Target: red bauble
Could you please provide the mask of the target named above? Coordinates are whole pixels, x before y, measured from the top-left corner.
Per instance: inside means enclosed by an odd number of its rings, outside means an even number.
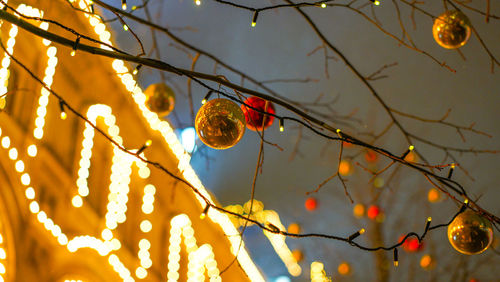
[[[367,213],[368,218],[375,220],[377,216],[381,213],[381,209],[377,206],[373,205],[368,208]]]
[[[370,150],[366,152],[364,156],[366,161],[370,163],[375,163],[378,159],[378,155],[374,152]]]
[[[422,242],[420,243],[417,238],[411,237],[406,239],[402,246],[405,251],[410,252],[417,252],[421,251],[424,247],[424,243]],[[401,235],[399,239],[399,243],[400,242],[404,239],[405,235]]]
[[[271,114],[275,114],[275,110],[272,103],[258,97],[253,96],[246,99],[244,103],[240,106],[245,115],[246,123],[248,129],[256,131],[260,131],[265,129],[272,125],[274,120],[274,116],[266,115],[262,113],[245,106],[245,104],[250,106],[263,112]]]
[[[311,197],[311,198],[306,199],[305,204],[305,208],[309,211],[313,211],[317,209],[318,203],[316,199]]]

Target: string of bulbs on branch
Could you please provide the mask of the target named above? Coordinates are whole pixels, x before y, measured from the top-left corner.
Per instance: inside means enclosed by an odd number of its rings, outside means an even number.
[[[137,63],[136,73],[144,65],[186,76],[209,90],[197,115],[195,123],[196,130],[200,138],[207,146],[217,149],[225,149],[235,145],[242,137],[246,127],[256,131],[263,131],[273,123],[274,118],[278,118],[280,131],[284,130],[284,119],[298,122],[315,133],[331,140],[346,142],[365,147],[419,171],[427,177],[431,177],[466,199],[461,208],[447,223],[431,226],[431,218],[427,220],[424,231],[421,235],[415,232],[407,233],[403,239],[391,246],[365,247],[353,241],[365,232],[364,228],[347,237],[315,233],[300,234],[283,231],[271,224],[263,224],[253,219],[225,209],[213,204],[200,193],[194,186],[156,162],[144,159],[139,155],[151,145],[149,139],[137,152],[132,152],[117,143],[109,136],[72,107],[58,94],[49,87],[20,61],[11,55],[0,40],[1,47],[8,56],[26,71],[59,101],[62,120],[67,118],[66,109],[91,126],[113,144],[125,152],[163,171],[177,180],[189,186],[194,192],[205,200],[206,206],[202,212],[201,218],[212,208],[232,215],[255,224],[261,228],[270,232],[293,237],[316,237],[339,240],[366,251],[393,250],[395,266],[398,262],[398,248],[410,237],[416,237],[420,243],[429,231],[443,227],[448,227],[448,236],[453,247],[462,253],[471,254],[481,253],[489,247],[493,238],[492,224],[500,223],[498,218],[482,209],[469,199],[464,188],[451,178],[454,166],[452,166],[447,178],[434,174],[423,166],[404,161],[405,156],[412,150],[413,146],[400,157],[395,155],[384,149],[369,144],[344,133],[276,98],[232,84],[215,76],[180,69],[161,61],[133,56],[119,50],[110,51],[86,45],[79,41],[83,39],[101,43],[78,33],[75,42],[38,28],[4,10],[0,12],[0,18],[10,22],[36,35],[72,48],[72,56],[78,50]],[[146,104],[150,110],[162,115],[168,114],[174,108],[175,96],[171,88],[163,84],[153,84],[145,92],[148,98]],[[212,88],[199,79],[206,79],[214,81],[234,89],[237,93],[241,92],[254,95],[244,101],[220,90]],[[296,118],[276,115],[272,101],[290,110],[308,122]],[[445,24],[461,25],[466,22],[459,17],[458,22],[453,20],[457,17],[454,13],[451,19],[447,19],[442,30],[450,30]],[[57,22],[22,15],[1,1],[7,8],[17,13],[20,17],[42,21]],[[437,31],[438,37],[446,44],[457,44],[445,36],[440,37]],[[227,98],[219,98],[207,101],[214,92]],[[334,132],[338,136],[332,136],[324,133],[319,130]],[[476,213],[473,208],[477,209],[481,214]],[[240,107],[233,101],[241,103]],[[469,36],[461,37],[466,40]]]

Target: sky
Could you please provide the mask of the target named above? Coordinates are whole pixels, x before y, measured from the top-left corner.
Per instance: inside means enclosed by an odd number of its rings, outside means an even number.
[[[499,70],[491,74],[489,57],[476,37],[472,36],[468,43],[460,49],[465,59],[457,51],[442,49],[432,38],[432,18],[415,13],[416,29],[412,26],[409,9],[400,3],[403,22],[416,45],[457,71],[453,73],[425,55],[400,45],[359,15],[343,7],[304,8],[325,35],[363,75],[369,75],[385,65],[397,64],[383,71],[387,77],[371,82],[375,89],[390,107],[402,112],[430,119],[439,119],[451,108],[447,121],[466,126],[475,124],[474,128],[488,133],[491,137],[464,132],[465,143],[454,128],[397,117],[408,131],[439,144],[454,147],[499,150],[500,90]],[[231,65],[259,80],[312,78],[310,83],[274,83],[267,85],[291,100],[313,102],[321,95],[323,101],[335,101],[330,105],[337,117],[325,121],[362,140],[370,141],[368,133],[381,132],[390,121],[387,114],[357,77],[330,50],[326,74],[324,50],[313,52],[322,43],[295,9],[287,8],[260,13],[255,27],[251,28],[252,13],[208,0],[197,6],[191,1],[151,1],[151,13],[155,22],[168,27],[177,35],[193,45],[209,52]],[[284,132],[280,134],[277,123],[264,132],[266,140],[279,145],[283,151],[269,145],[264,146],[264,163],[262,173],[258,175],[255,198],[264,203],[265,208],[277,211],[283,224],[299,223],[304,231],[346,236],[364,226],[370,232],[370,220],[353,218],[351,205],[337,179],[333,180],[312,196],[319,200],[319,208],[312,213],[304,209],[306,192],[313,190],[337,169],[340,145],[303,130],[301,139],[296,124],[286,123]],[[430,185],[420,173],[403,168],[390,180],[391,170],[381,175],[386,183],[381,190],[372,187],[369,174],[356,165],[354,173],[347,177],[347,187],[356,203],[381,205],[387,217],[382,225],[385,243],[394,243],[402,233],[422,230],[426,218],[431,215],[435,223],[446,222],[458,209],[450,199],[437,204],[429,204],[425,199]],[[199,141],[191,162],[203,182],[223,206],[244,203],[249,200],[260,140],[255,132],[247,130],[242,140],[232,148],[220,151],[204,147]],[[341,280],[374,280],[374,255],[352,247],[345,243],[322,239],[286,239],[289,247],[303,251],[305,258],[301,263],[304,274],[290,281],[308,281],[310,262],[323,261],[327,274]],[[425,252],[437,254],[438,261],[434,274],[441,278],[453,275],[447,270],[465,260],[471,274],[469,278],[492,279],[500,275],[493,267],[500,259],[490,251],[470,257],[458,254],[448,243],[445,229],[439,229],[428,235],[425,250],[416,254],[401,254],[401,267],[390,270],[392,282],[413,278],[419,281],[431,279],[432,274],[419,268],[418,261]],[[453,175],[482,206],[499,216],[500,154],[455,154],[461,167]],[[259,229],[251,226],[244,235],[248,249],[256,263],[270,281],[290,275]],[[192,125],[186,93],[186,80],[171,74],[164,75],[177,92],[176,109],[167,118],[179,129]],[[491,18],[487,25],[483,16],[468,12],[470,19],[492,53],[500,58],[500,35],[499,20]],[[161,59],[178,67],[190,68],[192,61],[185,51],[162,34],[157,34]],[[374,9],[384,28],[398,36],[402,33],[391,1],[384,1]],[[409,146],[401,132],[394,128],[374,144],[401,155]],[[116,27],[115,37],[120,47],[133,53],[139,51],[138,44],[130,34]],[[415,141],[415,148],[433,164],[440,164],[445,152]],[[139,75],[142,87],[162,80],[157,70],[142,69]],[[148,51],[153,45],[148,27],[131,24]],[[354,269],[351,277],[341,278],[335,270],[341,261],[348,261]],[[215,63],[203,56],[196,64],[196,71],[213,73]],[[357,148],[346,148],[343,155],[364,164],[363,151]],[[435,16],[445,11],[441,1],[428,1],[424,8]],[[206,90],[193,84],[194,111],[198,110]],[[237,83],[241,78],[219,67],[216,72]],[[266,1],[240,2],[261,7],[279,3]],[[500,15],[500,4],[492,1],[491,12]],[[354,114],[348,127],[339,116]],[[294,116],[283,108],[277,107],[278,115]],[[375,167],[380,169],[389,162],[381,158]],[[290,161],[298,139],[300,152]],[[364,244],[371,245],[366,235],[358,240]],[[259,91],[254,85],[245,81],[244,86]],[[371,6],[361,9],[371,16]],[[316,108],[326,114],[332,114],[324,108]]]

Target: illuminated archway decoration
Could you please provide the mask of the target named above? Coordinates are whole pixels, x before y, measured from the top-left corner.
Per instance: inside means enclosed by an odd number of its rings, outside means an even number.
[[[31,186],[31,175],[25,171],[24,161],[18,158],[17,148],[13,147],[9,136],[3,136],[0,141],[0,145],[8,151],[9,158],[14,162],[15,169],[19,174],[20,183],[25,187],[25,196],[29,203],[29,210],[52,236],[62,245],[66,247],[70,252],[74,252],[81,248],[90,248],[95,250],[102,256],[108,256],[108,262],[124,281],[134,281],[130,272],[113,251],[119,249],[121,244],[113,235],[111,230],[114,225],[114,220],[110,220],[110,226],[102,231],[103,240],[87,235],[76,236],[70,240],[60,227],[41,209],[36,197],[36,189]],[[112,66],[128,92],[132,92],[132,96],[143,116],[152,129],[159,131],[166,143],[178,160],[178,168],[185,179],[213,203],[211,197],[201,183],[196,174],[189,164],[190,155],[186,153],[168,122],[160,120],[156,114],[149,111],[145,105],[145,96],[122,61],[114,60]],[[236,255],[239,263],[252,281],[264,281],[263,277],[247,253],[237,230],[226,215],[214,209],[210,209],[207,214],[208,218],[220,226],[226,235],[232,247],[231,252]],[[193,259],[191,270],[198,272],[203,269],[216,278],[216,262],[208,244],[195,249],[196,256],[192,255]],[[42,88],[38,102],[37,114],[34,124],[33,136],[37,140],[42,140],[45,119],[50,93]],[[47,64],[43,80],[49,87],[52,83],[57,63],[57,50],[55,46],[49,46],[51,41],[43,40],[43,44],[47,47]],[[151,266],[148,251],[151,243],[144,238],[139,241],[139,257],[142,265],[134,272],[138,278],[144,278],[146,269]],[[90,25],[93,26],[101,41],[111,44],[110,39],[111,35],[96,16],[89,14],[84,14],[89,20]],[[121,171],[128,170],[134,162],[139,166],[145,166],[138,162],[130,160],[131,156],[114,148],[114,154],[119,164],[114,171]],[[0,76],[0,95],[7,93],[10,60],[6,55],[1,63]],[[146,186],[143,201],[143,211],[146,215],[152,212],[154,197],[151,186]],[[25,5],[20,5],[17,11],[28,16],[42,16],[43,12]],[[8,52],[13,52],[18,28],[13,26],[9,32],[10,37],[7,43]],[[76,196],[71,200],[75,207],[84,203],[82,197],[89,192],[77,184],[80,202]],[[30,144],[26,149],[29,157],[36,157],[38,149],[36,144]],[[86,11],[90,11],[90,2],[85,0],[79,0],[79,7]],[[151,229],[151,223],[146,219],[141,224],[141,230],[146,233]],[[116,215],[116,224],[125,221],[121,213],[109,212]],[[205,203],[204,199],[194,194],[200,206],[204,207]],[[83,171],[79,178],[81,185],[86,176]],[[121,201],[116,204],[121,207],[126,206],[126,201]],[[40,28],[48,29],[48,24],[41,23]],[[0,102],[0,108],[6,105],[3,97]],[[110,49],[108,46],[100,45],[104,49]],[[109,126],[108,130],[115,130],[113,126]],[[204,258],[201,262],[193,258]]]
[[[178,281],[179,277],[178,269],[180,268],[179,262],[180,258],[182,236],[184,239],[184,245],[188,254],[188,272],[187,274],[189,282],[196,281],[204,281],[205,268],[211,282],[222,281],[217,266],[211,246],[209,244],[205,244],[198,248],[196,243],[196,239],[194,236],[194,229],[192,228],[190,218],[185,214],[181,214],[172,218],[170,224],[171,228],[170,230],[168,264],[168,271],[167,276],[168,282],[173,282]]]

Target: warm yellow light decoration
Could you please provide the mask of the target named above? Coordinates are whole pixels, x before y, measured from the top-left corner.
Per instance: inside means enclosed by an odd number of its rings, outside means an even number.
[[[27,152],[30,157],[35,157],[37,154],[37,146],[33,144],[27,147]]]
[[[212,202],[211,197],[205,189],[189,163],[190,159],[190,155],[184,151],[183,145],[181,145],[169,123],[165,121],[160,120],[158,116],[147,109],[145,103],[146,97],[135,81],[122,60],[114,60],[112,66],[118,76],[128,91],[132,92],[132,97],[146,120],[153,130],[159,131],[177,159],[179,159],[178,168],[182,173],[185,179],[198,190],[201,194]],[[232,246],[232,251],[235,256],[238,251],[238,261],[249,277],[253,281],[264,281],[264,279],[244,248],[244,243],[240,249],[240,237],[238,232],[226,214],[220,212],[214,209],[210,209],[206,216],[221,226]],[[106,32],[105,25],[103,29],[99,28],[99,19],[95,20],[96,16],[91,14],[85,14],[91,24],[99,36],[103,35]],[[82,10],[90,11],[87,1],[82,0],[78,1]],[[206,204],[204,199],[196,195],[200,207],[204,207]],[[110,47],[101,47],[108,50]]]
[[[158,116],[148,111],[144,105],[144,95],[124,65],[122,61],[114,60],[120,62],[117,64],[120,71],[112,64],[127,90],[132,92],[134,100],[148,122],[152,129],[160,131],[165,140],[172,151],[179,161],[178,166],[184,177],[208,199],[211,201],[211,198],[192,169],[189,164],[190,156],[184,152],[183,147],[177,139],[171,127],[167,122],[159,120]],[[263,277],[251,260],[244,248],[238,248],[240,239],[234,226],[226,215],[212,208],[207,214],[210,219],[221,226],[225,233],[228,235],[228,239],[233,247],[232,251],[234,255],[238,251],[238,261],[252,281],[264,281]],[[91,245],[93,249],[103,252],[99,245],[106,246],[102,241],[95,238],[89,239],[84,236],[77,237],[70,242],[65,234],[61,232],[59,227],[49,220],[44,211],[38,211],[37,217],[42,224],[46,227],[52,228],[51,232],[57,234],[56,238],[60,244],[65,245],[71,243],[72,249],[82,246]],[[105,27],[96,16],[89,13],[85,15],[89,20],[101,40],[107,44],[111,44],[110,40],[110,34]],[[125,281],[133,281],[130,272],[120,261],[116,255],[112,254],[109,257],[109,263]],[[37,127],[33,132],[36,139],[43,137],[43,127],[44,123],[40,119],[34,123]],[[37,115],[44,118],[46,114],[46,107],[44,110],[45,98],[39,104],[40,112],[37,108]],[[89,1],[83,0],[79,0],[79,8],[90,12]],[[28,155],[32,157],[36,156],[37,152],[37,146],[33,144],[27,148]],[[52,77],[55,71],[46,71],[46,76],[43,81],[48,84],[52,84]],[[53,54],[53,57],[49,59],[49,66],[55,67],[57,60],[54,53],[47,53],[49,57]],[[12,53],[15,42],[15,39],[7,40],[7,50]],[[2,139],[2,147],[7,148],[10,146],[10,139]],[[7,67],[11,63],[4,59],[1,67],[8,71]],[[5,81],[8,76],[8,72],[4,72],[0,72],[0,77]],[[200,205],[204,205],[206,201],[197,195],[197,199]],[[101,44],[102,49],[110,50],[110,47]],[[44,39],[43,43],[48,46],[51,42]],[[7,87],[0,86],[0,91],[6,91]],[[48,28],[47,23],[42,23],[44,29]],[[124,217],[118,217],[118,220],[124,221]],[[38,206],[37,202],[34,201],[33,207]],[[42,90],[42,96],[48,93]],[[111,242],[120,242],[114,238]],[[119,197],[126,202],[125,197]],[[26,183],[29,178],[24,177]],[[13,31],[12,34],[17,33],[17,31]],[[34,11],[31,7],[29,11]],[[7,74],[2,76],[2,73]]]
[[[170,230],[168,264],[168,271],[167,276],[168,282],[178,281],[179,277],[179,266],[182,236],[184,239],[184,243],[188,256],[188,281],[200,281],[200,271],[202,276],[206,268],[209,275],[210,281],[221,281],[219,273],[212,249],[210,245],[204,244],[198,249],[194,235],[194,230],[191,226],[191,222],[189,218],[186,214],[181,214],[173,217],[170,223],[171,228]]]
[[[33,136],[37,139],[43,139],[43,130],[45,123],[45,118],[47,111],[47,107],[49,100],[50,93],[47,89],[43,88],[41,90],[41,94],[38,100],[38,107],[36,111],[37,115],[35,122],[35,127],[33,131]],[[55,68],[57,64],[57,56],[56,58],[57,48],[54,46],[49,46],[47,50],[48,63],[45,69],[45,75],[42,81],[48,86],[46,87],[51,87],[53,80],[53,76],[55,73]],[[30,13],[24,13],[28,15],[28,16],[41,17],[41,13],[36,9],[25,9],[28,11],[33,11]],[[40,25],[41,28],[48,29],[48,23],[43,24],[45,25]]]
[[[325,272],[323,263],[316,261],[315,261],[311,263],[311,270],[310,274],[311,278],[311,282],[326,282],[331,281],[331,279],[327,277]]]

